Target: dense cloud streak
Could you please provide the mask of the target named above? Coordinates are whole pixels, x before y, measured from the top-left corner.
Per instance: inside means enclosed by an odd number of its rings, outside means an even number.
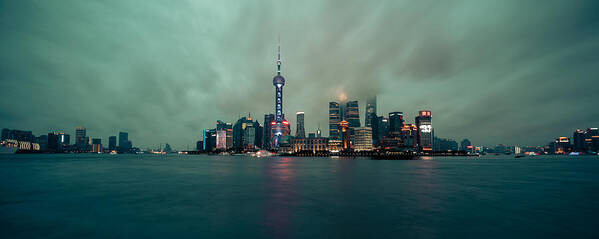
[[[360,101],[363,108],[366,96],[378,94],[380,115],[392,111],[403,111],[410,122],[419,109],[432,109],[436,136],[459,139],[468,137],[476,144],[542,144],[559,135],[569,136],[574,128],[599,126],[597,70],[599,66],[599,5],[593,1],[392,1],[175,1],[101,1],[0,1],[0,83],[3,99],[0,103],[0,127],[31,129],[38,135],[53,130],[74,133],[74,126],[86,126],[90,135],[104,140],[120,131],[128,131],[135,145],[154,147],[166,141],[177,148],[192,147],[204,128],[213,128],[216,120],[235,121],[239,115],[251,114],[262,121],[264,113],[273,112],[275,63],[277,38],[281,38],[283,62],[282,71],[286,79],[284,106],[287,117],[294,126],[295,111],[306,111],[306,130],[315,131],[318,124],[327,132],[327,103],[343,94]]]

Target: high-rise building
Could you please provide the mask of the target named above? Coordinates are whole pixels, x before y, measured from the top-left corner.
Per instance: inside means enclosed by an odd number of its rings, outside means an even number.
[[[365,118],[365,126],[368,127],[372,127],[374,119],[375,120],[376,120],[377,114],[377,100],[376,96],[371,96],[373,97],[369,97],[366,101]]]
[[[103,149],[100,138],[93,138],[92,141],[92,152],[97,153],[102,153]]]
[[[404,123],[403,114],[402,112],[392,112],[390,113],[389,114],[389,119],[388,117],[389,123],[389,134],[395,136],[399,135],[401,133],[401,129]]]
[[[598,128],[588,128],[586,132],[586,137],[585,141],[587,145],[587,150],[589,151],[598,152],[599,150],[599,132]]]
[[[271,149],[272,135],[271,137],[272,126],[272,122],[276,122],[273,120],[275,119],[273,114],[266,114],[264,118],[263,134],[262,147],[266,149]]]
[[[222,149],[227,150],[232,148],[233,146],[233,127],[231,123],[226,123],[222,121],[218,120],[217,123],[216,127],[217,133],[217,144],[222,140],[224,143],[224,145],[216,146],[217,149]],[[218,136],[218,131],[225,131],[224,136],[222,132],[220,138],[218,138]]]
[[[339,128],[339,124],[341,121],[341,114],[340,107],[339,103],[335,102],[329,102],[329,138],[337,140],[341,139]]]
[[[319,123],[318,128],[316,133],[316,137],[321,138],[322,138],[322,133],[320,128],[320,124]]]
[[[48,143],[47,147],[48,151],[57,152],[60,150],[59,137],[60,136],[56,133],[48,133],[47,135]]]
[[[272,140],[272,145],[275,149],[279,147],[279,141],[282,136],[288,136],[290,131],[289,122],[284,118],[283,109],[283,87],[285,84],[285,78],[281,74],[281,66],[280,49],[280,45],[278,48],[277,71],[277,75],[273,79],[273,84],[275,87],[275,119],[274,124],[271,123],[272,130],[271,134]]]
[[[109,136],[109,149],[110,151],[117,150],[117,137],[115,136]]]
[[[296,130],[296,137],[299,138],[305,138],[304,119],[304,112],[296,112],[297,125]]]
[[[347,106],[345,114],[345,119],[349,124],[349,128],[353,130],[354,129],[361,126],[360,122],[359,111],[359,106],[358,101],[349,101],[348,103],[347,101]]]
[[[586,136],[586,132],[580,129],[577,129],[573,134],[573,139],[574,149],[577,151],[582,152],[586,151],[586,144],[585,140]]]
[[[209,151],[207,152],[213,151],[216,147],[216,129],[208,129],[203,131],[203,144],[204,142],[203,149],[205,151]]]
[[[400,136],[402,140],[403,147],[406,149],[412,149],[412,150],[417,148],[417,143],[418,127],[414,124],[404,124],[402,127]]]
[[[374,119],[372,128],[373,132],[373,143],[375,146],[379,146],[382,139],[388,135],[389,129],[389,119],[383,116],[377,116],[375,121]]]
[[[88,143],[88,139],[86,136],[86,128],[79,126],[77,127],[76,128],[76,134],[75,143],[78,149],[81,150],[87,148]]]
[[[355,135],[354,137],[355,139],[354,149],[357,151],[370,151],[373,149],[372,138],[372,128],[368,127],[359,127],[354,129]]]
[[[125,153],[126,152],[130,152],[132,147],[131,142],[128,138],[128,133],[126,132],[119,132],[119,136],[118,140],[119,142],[118,147],[118,151],[121,152]]]
[[[419,150],[424,151],[432,151],[433,145],[433,135],[432,118],[431,111],[427,110],[421,110],[418,115],[415,119],[416,126],[418,127],[417,143]]]
[[[217,129],[216,132],[216,149],[221,150],[226,150],[227,148],[227,130],[225,129]]]
[[[68,134],[63,133],[59,133],[58,136],[58,143],[59,151],[64,151],[70,143],[70,135]]]

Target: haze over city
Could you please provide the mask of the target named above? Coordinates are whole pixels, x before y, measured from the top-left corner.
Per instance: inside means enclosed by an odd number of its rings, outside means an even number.
[[[284,110],[295,132],[295,111],[305,111],[306,131],[315,132],[319,124],[323,132],[327,132],[328,102],[344,97],[360,101],[360,118],[364,120],[364,103],[367,96],[378,95],[378,112],[402,111],[411,124],[419,109],[432,110],[435,136],[457,139],[467,138],[478,144],[491,145],[500,143],[542,145],[561,135],[570,136],[574,129],[599,125],[597,70],[599,66],[599,3],[591,1],[362,1],[262,1],[258,2],[146,1],[142,4],[112,0],[103,2],[67,1],[57,4],[51,1],[0,1],[0,85],[5,100],[0,101],[0,127],[34,130],[35,135],[57,130],[73,133],[75,126],[86,126],[89,134],[105,139],[119,131],[127,131],[135,144],[145,148],[168,142],[175,148],[184,148],[200,139],[204,128],[213,128],[216,120],[231,122],[250,113],[262,122],[263,115],[274,111],[272,78],[276,73],[276,51],[279,37],[281,42],[282,71],[286,78]]]

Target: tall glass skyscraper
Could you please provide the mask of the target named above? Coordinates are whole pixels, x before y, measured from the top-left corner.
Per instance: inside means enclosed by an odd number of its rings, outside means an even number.
[[[366,102],[365,117],[365,126],[368,127],[372,127],[373,124],[373,120],[376,120],[377,114],[377,103],[376,96],[372,96],[374,97],[369,97]]]
[[[404,123],[403,114],[403,112],[393,112],[389,113],[389,133],[393,135],[397,136],[401,133],[401,129]]]
[[[349,128],[353,129],[354,128],[360,127],[359,106],[358,101],[348,101],[347,104],[345,115],[345,119],[349,124]]]
[[[329,102],[329,138],[338,140],[341,139],[340,134],[339,128],[339,124],[341,121],[341,111],[339,103],[335,102]]]
[[[421,110],[415,120],[417,128],[418,128],[417,141],[418,146],[421,151],[432,151],[433,145],[433,135],[432,120],[431,111],[425,110]]]
[[[305,138],[304,119],[304,112],[296,112],[297,123],[296,132],[296,137],[299,138]]]

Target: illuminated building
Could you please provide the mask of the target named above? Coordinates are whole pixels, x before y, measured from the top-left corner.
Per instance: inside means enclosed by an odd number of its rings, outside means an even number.
[[[203,150],[206,151],[213,151],[216,147],[216,129],[208,129],[203,131]]]
[[[433,145],[433,137],[432,118],[431,111],[425,110],[421,110],[415,120],[416,125],[418,128],[417,143],[419,150],[424,151],[432,151]]]
[[[109,146],[108,146],[110,151],[116,150],[117,148],[117,137],[115,136],[109,136]]]
[[[370,127],[359,127],[354,129],[354,147],[355,151],[369,151],[373,150],[372,137],[372,128]]]
[[[585,139],[585,142],[587,142],[587,148],[589,151],[598,152],[599,150],[599,132],[598,128],[590,128],[586,130],[587,139]]]
[[[586,136],[586,132],[580,129],[577,129],[573,134],[573,141],[574,149],[577,151],[582,152],[586,151],[586,144],[585,140]]]
[[[92,139],[92,152],[97,153],[102,153],[103,149],[101,142],[101,139],[97,138],[93,138],[95,139]]]
[[[273,114],[266,114],[264,118],[263,135],[263,140],[262,147],[266,149],[271,149],[272,138],[271,134],[272,128],[272,124],[270,123],[274,122],[275,117],[274,116]]]
[[[351,134],[348,121],[343,120],[343,121],[340,122],[338,127],[341,134],[341,137],[343,149],[351,149],[352,147],[351,138]]]
[[[309,137],[307,138],[295,138],[291,139],[291,143],[293,150],[293,152],[310,151],[314,153],[318,152],[319,151],[326,151],[327,149],[328,139],[326,138],[314,137]]]
[[[335,102],[329,102],[329,138],[337,140],[341,139],[339,128],[339,124],[341,121],[341,111],[339,103]]]
[[[328,141],[327,148],[331,153],[335,153],[339,152],[343,150],[343,141],[341,140],[329,138]]]
[[[368,127],[373,127],[373,121],[375,121],[377,116],[377,100],[376,96],[372,96],[374,97],[371,97],[366,100],[365,119],[365,126]]]
[[[224,133],[220,132],[221,136],[217,139],[217,145],[219,141],[221,143],[220,147],[218,146],[215,147],[219,149],[223,149],[227,150],[233,148],[233,127],[231,123],[226,123],[222,121],[218,120],[217,121],[216,127],[217,133],[217,138],[218,136],[218,131],[224,131]]]
[[[346,104],[347,106],[345,114],[345,119],[348,123],[349,124],[349,128],[353,130],[354,129],[361,126],[360,122],[359,111],[359,106],[358,101],[350,101]]]
[[[296,137],[299,138],[305,138],[304,119],[304,112],[296,112],[297,125],[296,130]]]
[[[216,132],[216,141],[215,148],[218,150],[226,150],[227,148],[227,130],[225,129],[217,129]]]
[[[417,148],[417,141],[418,127],[414,124],[405,124],[401,127],[401,131],[400,136],[402,140],[403,147],[406,148],[413,148],[413,149]]]
[[[402,127],[404,123],[403,114],[402,112],[391,112],[388,119],[389,121],[389,134],[395,136],[399,136],[401,132],[401,127]]]
[[[570,141],[568,137],[560,137],[556,139],[553,146],[554,148],[554,153],[557,154],[564,154],[572,151],[572,147],[570,143]]]
[[[319,123],[318,128],[316,133],[316,137],[321,138],[322,137],[322,133],[320,128],[320,124]]]
[[[373,127],[372,125],[373,133],[373,143],[375,146],[379,146],[382,139],[388,135],[389,131],[389,119],[383,116],[378,116],[373,122]]]
[[[275,87],[275,120],[271,124],[272,129],[271,134],[272,140],[271,140],[273,148],[279,148],[279,142],[281,137],[289,135],[290,129],[289,122],[284,119],[283,108],[283,87],[285,84],[285,78],[281,74],[281,66],[280,49],[280,45],[278,49],[277,70],[277,75],[273,79],[273,84]]]

